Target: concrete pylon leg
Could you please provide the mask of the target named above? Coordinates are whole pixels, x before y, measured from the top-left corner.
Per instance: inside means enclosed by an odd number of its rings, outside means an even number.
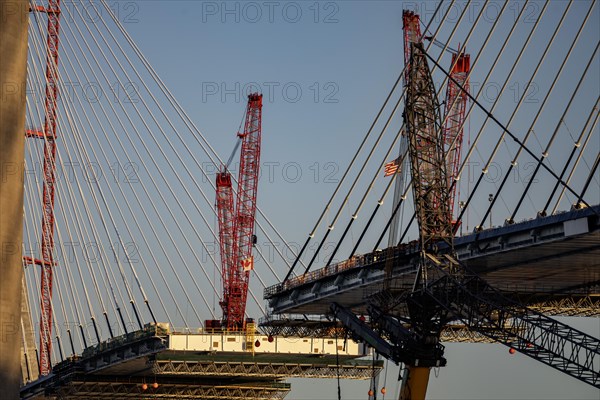
[[[0,277],[0,393],[3,400],[19,399],[19,389],[21,378],[21,294],[23,273],[22,268],[23,194],[24,142],[27,45],[28,11],[28,2],[24,0],[0,0]]]
[[[23,279],[22,284],[21,313],[21,320],[22,338],[20,355],[21,353],[21,362],[22,380],[23,384],[39,379],[39,365],[37,357],[34,328],[31,317],[31,311],[27,295],[28,293],[25,279]]]

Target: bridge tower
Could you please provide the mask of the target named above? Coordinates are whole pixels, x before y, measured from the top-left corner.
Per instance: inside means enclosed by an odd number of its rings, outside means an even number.
[[[25,124],[27,45],[28,21],[27,16],[28,2],[24,0],[2,1],[0,8],[0,94],[0,168],[2,180],[0,186],[0,324],[2,328],[0,344],[0,391],[4,400],[19,400],[19,387],[21,379],[20,346],[21,291],[23,275],[21,254],[23,230],[23,218],[24,140],[23,131]]]

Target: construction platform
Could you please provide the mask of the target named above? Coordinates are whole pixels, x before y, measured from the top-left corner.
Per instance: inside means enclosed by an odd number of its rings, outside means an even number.
[[[147,325],[143,330],[130,333],[86,349],[81,356],[75,356],[55,365],[50,375],[29,383],[21,389],[21,399],[49,399],[141,399],[145,398],[176,399],[283,399],[291,389],[290,384],[282,381],[287,378],[323,378],[368,379],[381,371],[384,363],[359,358],[367,356],[366,346],[344,338],[274,337],[255,333],[201,332],[196,333],[171,331],[167,324]]]

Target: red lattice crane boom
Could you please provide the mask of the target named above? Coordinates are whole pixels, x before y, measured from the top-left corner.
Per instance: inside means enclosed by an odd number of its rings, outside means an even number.
[[[262,94],[254,93],[248,96],[248,101],[243,132],[237,134],[242,141],[241,149],[237,196],[234,206],[231,176],[225,165],[217,175],[216,182],[217,204],[223,287],[223,298],[220,304],[223,311],[222,326],[229,330],[242,330],[245,326],[245,312],[250,272],[253,268],[252,248],[255,242],[254,229],[261,145]]]
[[[416,43],[421,43],[422,37],[420,27],[420,19],[419,15],[409,10],[403,10],[403,24],[404,46],[404,64],[405,66],[404,83],[406,87],[410,74],[410,70],[411,44]]]
[[[449,75],[455,80],[449,79],[447,88],[444,112],[444,123],[443,132],[446,162],[446,167],[448,180],[447,184],[450,191],[450,212],[453,213],[456,202],[457,184],[452,185],[453,181],[458,179],[458,175],[461,159],[461,150],[463,138],[463,130],[468,97],[465,91],[469,91],[470,55],[461,51],[457,54],[453,52],[452,57],[452,68]],[[458,85],[462,86],[465,90],[461,90]]]

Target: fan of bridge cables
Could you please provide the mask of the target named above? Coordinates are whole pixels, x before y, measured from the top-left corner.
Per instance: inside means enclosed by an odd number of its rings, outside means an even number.
[[[453,206],[453,217],[460,225],[457,234],[468,234],[489,228],[596,204],[600,198],[598,177],[599,149],[598,125],[599,107],[598,6],[595,2],[550,2],[488,3],[481,7],[470,7],[460,2],[438,2],[433,14],[429,13],[421,19],[424,46],[439,100],[442,126],[447,122],[443,111],[446,92],[450,79],[468,96],[465,117],[461,125],[462,154],[457,174],[453,176],[456,193]],[[319,268],[352,266],[352,257],[419,239],[412,198],[410,167],[403,117],[406,90],[402,80],[406,69],[399,66],[397,78],[320,215],[312,227],[297,258],[284,279]],[[455,65],[451,54],[470,53],[471,66],[465,80],[469,85],[462,85],[449,74]]]
[[[106,1],[64,3],[60,17],[58,68],[47,60],[47,17],[45,13],[30,13],[28,71],[26,159],[23,254],[29,260],[39,258],[45,209],[41,201],[49,167],[55,170],[55,191],[53,212],[54,232],[52,299],[52,360],[56,362],[91,345],[139,329],[149,322],[167,322],[177,331],[192,332],[203,326],[205,320],[220,318],[221,281],[215,208],[214,173],[223,162],[203,134],[186,113],[149,63]],[[280,244],[270,246],[268,258],[260,247],[255,248],[255,271],[252,275],[248,304],[249,315],[259,317],[265,313],[261,297],[265,286],[281,279],[273,265],[290,265],[290,257],[283,254],[295,254],[259,206],[255,231],[265,242]],[[46,121],[48,82],[56,82],[58,93],[55,142],[57,151],[54,165],[44,163],[44,148],[50,138],[40,133]],[[24,323],[39,337],[41,270],[24,261],[26,289],[32,320]],[[31,7],[44,9],[45,5],[33,0]],[[237,126],[230,126],[233,140]]]

